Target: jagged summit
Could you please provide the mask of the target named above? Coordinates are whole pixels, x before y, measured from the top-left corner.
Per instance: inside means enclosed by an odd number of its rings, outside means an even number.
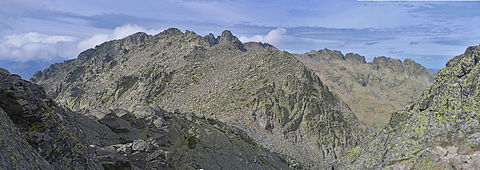
[[[215,45],[219,43],[218,41],[212,33],[210,33],[204,37],[211,46]]]
[[[161,35],[164,36],[169,36],[182,35],[183,33],[177,28],[171,28],[167,29],[156,35],[157,36]]]
[[[361,63],[365,64],[366,62],[365,57],[360,55],[356,53],[347,53],[344,58],[349,61]]]
[[[218,38],[220,43],[231,42],[238,41],[238,39],[234,36],[233,35],[231,32],[232,31],[226,30],[224,30],[221,35],[222,36],[217,37],[217,40]]]
[[[332,60],[345,60],[345,58],[343,54],[340,51],[336,50],[332,50],[325,48],[317,51],[313,50],[312,50],[308,53],[305,54],[310,57],[315,59],[317,57],[325,57]]]

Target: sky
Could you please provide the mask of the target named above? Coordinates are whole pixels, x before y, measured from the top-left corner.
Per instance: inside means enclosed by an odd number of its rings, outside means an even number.
[[[106,41],[122,38],[137,32],[145,32],[153,35],[173,26],[183,31],[189,30],[201,35],[211,33],[218,35],[224,30],[229,30],[243,42],[258,41],[272,44],[280,49],[295,53],[300,53],[327,48],[341,51],[345,53],[352,52],[366,56],[368,62],[375,57],[386,56],[400,59],[411,58],[428,68],[441,69],[449,59],[464,52],[467,47],[480,44],[480,1],[475,0],[465,1],[393,1],[385,0],[381,1],[369,0],[365,1],[349,0],[279,0],[273,1],[259,0],[83,0],[0,0],[0,66],[28,80],[35,72],[46,68],[51,64],[75,58],[80,52]]]

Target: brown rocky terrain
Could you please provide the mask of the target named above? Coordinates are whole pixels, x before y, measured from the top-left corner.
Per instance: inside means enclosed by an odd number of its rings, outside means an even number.
[[[366,62],[365,57],[354,53],[348,53],[344,56],[340,51],[325,49],[317,51],[313,51],[300,55],[296,55],[305,65],[312,69],[331,90],[340,96],[340,98],[348,104],[359,119],[370,127],[377,130],[382,128],[388,123],[391,113],[404,108],[410,102],[412,102],[420,96],[424,89],[432,84],[434,74],[429,71],[419,64],[409,59],[401,60],[385,57],[377,57],[371,62]]]

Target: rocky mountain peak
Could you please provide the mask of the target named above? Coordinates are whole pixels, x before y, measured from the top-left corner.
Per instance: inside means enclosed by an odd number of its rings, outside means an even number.
[[[9,74],[10,72],[7,70],[3,68],[0,68],[0,72],[5,74]]]
[[[356,53],[347,53],[344,58],[349,61],[361,63],[366,63],[365,57],[360,55]]]
[[[209,35],[204,36],[204,38],[210,45],[211,46],[215,45],[219,43],[218,41],[212,33],[207,34]]]
[[[231,32],[232,31],[226,30],[224,30],[221,35],[221,36],[218,37],[219,41],[222,42],[231,42],[239,40],[234,36],[233,35]]]
[[[239,49],[243,51],[246,51],[242,42],[228,30],[224,30],[221,35],[222,36],[218,36],[217,39],[220,45],[221,44],[230,44]]]
[[[480,45],[478,46],[472,46],[466,49],[465,53],[461,55],[455,57],[447,62],[446,66],[454,68],[454,72],[453,70],[452,73],[459,77],[461,77],[467,74],[479,63],[480,59]]]
[[[389,58],[391,57],[380,56],[382,57],[375,57],[373,61],[372,63],[371,61],[371,66],[372,64],[374,68],[378,70],[379,69],[386,68],[396,72],[403,72],[404,70],[402,61],[399,59]]]
[[[428,73],[433,75],[431,71],[430,71],[420,64],[411,59],[407,58],[405,60],[404,58],[403,65],[404,67],[406,72],[411,75],[413,75],[428,74]]]
[[[345,57],[344,56],[340,51],[336,50],[331,50],[329,49],[325,48],[323,49],[318,51],[321,55],[329,57],[330,59],[345,60]]]
[[[171,36],[178,35],[182,35],[183,33],[177,28],[170,28],[166,30],[164,30],[164,31],[160,33],[160,35]]]
[[[381,56],[379,57],[375,57],[373,61],[374,64],[402,64],[402,61],[399,59],[390,58],[390,57]]]
[[[309,56],[309,57],[315,60],[325,60],[323,59],[332,60],[345,60],[345,58],[344,56],[340,51],[327,49],[328,48],[325,48],[317,51],[313,50],[306,54]]]
[[[374,62],[369,63],[370,65],[376,69],[388,69],[397,72],[405,72],[410,75],[428,75],[433,76],[433,73],[426,69],[425,67],[411,59],[407,58],[402,62],[400,59],[395,59],[388,57],[383,56],[379,57],[375,57],[373,61]]]

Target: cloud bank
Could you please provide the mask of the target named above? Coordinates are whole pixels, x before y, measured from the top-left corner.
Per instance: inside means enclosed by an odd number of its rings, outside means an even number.
[[[117,27],[109,34],[98,34],[94,35],[91,37],[86,39],[79,42],[77,46],[78,50],[82,51],[91,48],[95,47],[95,46],[107,41],[117,39],[121,39],[138,32],[144,32],[148,34],[155,34],[159,32],[161,32],[161,30],[154,29],[148,30],[144,28],[137,25],[125,24],[127,25],[119,26],[121,27]]]
[[[35,32],[29,32],[29,33],[9,35],[1,38],[0,47],[0,60],[24,61],[37,60],[48,60],[63,55],[68,55],[69,52],[62,47],[69,46],[69,43],[73,42],[76,40],[74,37],[68,36],[48,35]]]
[[[257,35],[250,37],[244,36],[240,36],[239,39],[243,42],[250,42],[248,41],[261,42],[268,43],[277,46],[279,46],[288,42],[288,41],[292,41],[292,38],[286,35],[287,31],[285,28],[278,28],[269,32],[268,34],[264,35]]]
[[[25,62],[38,60],[47,61],[61,60],[75,58],[78,53],[87,49],[92,48],[104,42],[116,39],[120,39],[132,34],[139,32],[145,32],[149,34],[154,34],[160,32],[160,30],[148,30],[142,27],[135,25],[128,24],[121,26],[102,34],[97,34],[83,39],[70,36],[41,34],[37,32],[32,32],[20,34],[12,34],[0,38],[0,61]]]

